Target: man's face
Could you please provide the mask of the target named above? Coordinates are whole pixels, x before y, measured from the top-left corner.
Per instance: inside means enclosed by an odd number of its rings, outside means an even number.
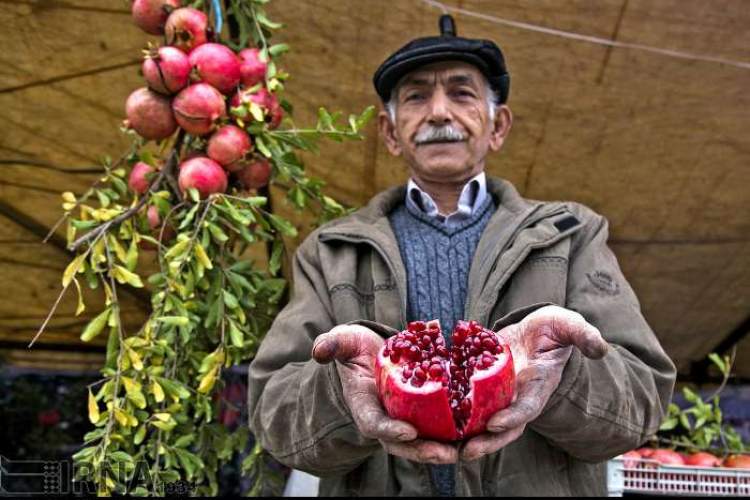
[[[434,182],[457,182],[464,181],[482,171],[488,150],[499,151],[508,132],[512,119],[509,108],[503,105],[498,107],[495,120],[491,122],[487,101],[487,87],[486,80],[480,71],[472,65],[461,62],[441,62],[422,67],[405,76],[396,90],[397,107],[395,124],[391,122],[386,113],[381,113],[380,126],[389,150],[394,155],[403,155],[413,175],[422,180]]]

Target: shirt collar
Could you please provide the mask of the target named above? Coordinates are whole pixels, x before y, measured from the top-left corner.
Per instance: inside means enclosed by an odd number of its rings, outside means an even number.
[[[457,210],[451,214],[446,215],[440,214],[437,206],[433,199],[428,193],[424,191],[410,178],[407,185],[407,190],[406,203],[429,216],[444,221],[458,220],[469,218],[482,203],[487,195],[486,176],[484,172],[480,172],[466,183],[462,189],[458,202]]]

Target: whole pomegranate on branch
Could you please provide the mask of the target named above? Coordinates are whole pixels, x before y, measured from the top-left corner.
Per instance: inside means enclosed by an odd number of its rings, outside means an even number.
[[[105,307],[95,313],[80,335],[85,342],[107,334],[106,360],[101,379],[89,387],[88,414],[94,429],[85,436],[85,444],[74,456],[81,478],[93,481],[99,494],[164,495],[164,484],[183,479],[196,485],[198,494],[217,495],[217,470],[237,452],[245,450],[249,437],[244,425],[231,430],[214,418],[221,403],[222,371],[251,358],[277,312],[286,283],[279,273],[285,250],[284,238],[297,235],[293,223],[273,212],[268,185],[277,184],[295,209],[315,211],[319,222],[347,213],[347,209],[323,192],[323,181],[308,177],[296,151],[316,151],[319,139],[361,139],[360,130],[375,113],[372,107],[341,124],[341,115],[321,109],[315,128],[298,129],[291,118],[292,106],[281,97],[288,75],[277,68],[278,59],[290,48],[284,44],[268,44],[274,30],[282,26],[269,20],[263,9],[269,0],[242,0],[182,2],[178,0],[133,0],[133,21],[148,34],[163,35],[163,45],[149,45],[141,68],[145,84],[126,99],[124,130],[133,140],[130,148],[118,161],[105,160],[103,175],[81,196],[63,192],[63,222],[67,222],[67,242],[76,255],[63,273],[61,294],[32,343],[42,333],[65,292],[73,285],[78,292],[77,316],[85,312],[81,283],[101,292]],[[123,287],[148,288],[152,305],[145,321],[137,328],[125,328],[119,298]],[[242,466],[254,479],[253,492],[262,494],[270,480],[263,452],[257,445]],[[252,244],[263,244],[268,250],[268,265],[260,265],[243,255]]]

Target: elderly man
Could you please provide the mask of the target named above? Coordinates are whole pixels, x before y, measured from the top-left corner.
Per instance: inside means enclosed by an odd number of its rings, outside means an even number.
[[[416,39],[389,57],[378,70],[373,81],[386,109],[379,116],[380,131],[391,154],[403,157],[412,177],[407,186],[397,186],[375,196],[365,208],[315,230],[300,246],[294,258],[294,287],[291,301],[277,317],[249,370],[250,427],[265,448],[281,462],[321,477],[321,494],[354,496],[431,495],[604,495],[606,459],[638,446],[657,429],[673,390],[675,370],[642,315],[636,298],[606,243],[608,234],[606,219],[578,203],[524,200],[507,181],[484,176],[486,155],[501,150],[511,128],[512,115],[507,103],[509,79],[502,54],[494,42],[457,37],[451,16],[441,17],[441,36]],[[461,443],[442,443],[418,438],[414,426],[388,417],[379,402],[373,375],[373,358],[386,337],[413,320],[438,318],[448,333],[458,319],[474,319],[501,332],[510,342],[518,373],[515,402],[489,419],[487,432]]]

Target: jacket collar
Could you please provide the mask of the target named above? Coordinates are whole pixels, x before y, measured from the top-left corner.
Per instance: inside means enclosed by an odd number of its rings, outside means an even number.
[[[363,224],[370,226],[374,224],[381,225],[382,219],[386,219],[389,213],[405,200],[407,185],[398,186],[392,187],[374,196],[366,206],[346,217],[332,222],[321,229],[321,233],[335,233],[344,232],[351,233],[370,229],[361,225]],[[508,213],[518,215],[542,204],[541,203],[524,199],[510,182],[499,178],[487,176],[487,191],[493,197],[497,210],[490,221]],[[377,224],[380,220],[381,224]]]

